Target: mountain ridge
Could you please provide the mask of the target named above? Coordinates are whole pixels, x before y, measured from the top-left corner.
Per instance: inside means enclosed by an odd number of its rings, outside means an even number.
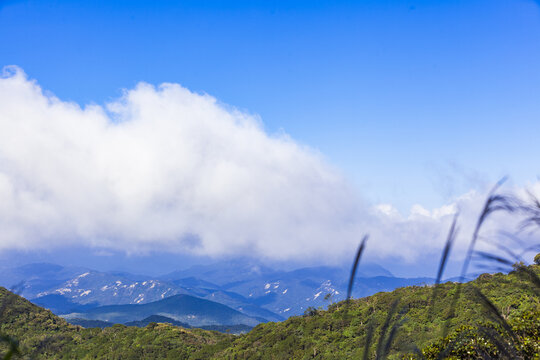
[[[109,305],[92,308],[84,312],[71,313],[63,315],[64,319],[79,318],[90,320],[98,320],[116,323],[126,323],[134,321],[140,321],[150,316],[155,315],[164,316],[180,322],[189,324],[190,326],[197,327],[209,325],[243,325],[254,326],[262,322],[268,320],[250,317],[222,304],[184,294],[177,294],[161,300],[144,304]]]

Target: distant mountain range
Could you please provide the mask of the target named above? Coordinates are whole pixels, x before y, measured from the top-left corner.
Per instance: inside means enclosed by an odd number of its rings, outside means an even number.
[[[349,269],[325,266],[304,268],[288,271],[280,271],[245,260],[236,260],[196,266],[157,277],[118,272],[101,272],[86,268],[64,267],[53,264],[32,264],[0,271],[0,285],[11,288],[13,284],[24,282],[19,290],[22,295],[39,305],[72,319],[77,318],[117,322],[142,321],[151,315],[159,315],[194,326],[225,326],[238,325],[253,326],[260,322],[281,321],[290,316],[302,314],[309,307],[325,307],[331,303],[344,299],[349,277]],[[372,264],[364,264],[359,267],[353,293],[353,297],[363,297],[382,291],[390,291],[398,287],[434,283],[432,278],[398,278],[380,266]],[[205,300],[225,308],[197,301],[198,306],[218,309],[224,314],[204,318],[200,312],[194,312],[196,317],[189,321],[183,308],[189,303],[187,299]],[[239,313],[233,316],[231,311]],[[112,316],[113,311],[119,314]]]
[[[248,316],[222,304],[202,299],[187,295],[180,294],[171,296],[165,299],[145,304],[112,305],[96,307],[88,310],[82,313],[72,313],[63,315],[64,319],[79,318],[90,320],[98,320],[124,324],[130,322],[142,320],[154,315],[164,316],[178,322],[185,323],[193,327],[198,327],[210,325],[242,325],[255,326],[266,319],[258,319]]]
[[[261,319],[265,321],[281,321],[285,318],[259,306],[252,301],[236,293],[224,290],[216,285],[194,278],[179,279],[173,282],[156,279],[149,279],[145,277],[137,280],[136,275],[101,272],[85,269],[78,269],[79,274],[74,276],[72,271],[68,272],[73,277],[67,280],[62,277],[67,271],[58,269],[57,273],[49,270],[46,274],[48,278],[42,281],[47,284],[54,283],[54,287],[41,291],[45,287],[39,284],[40,271],[31,275],[32,283],[26,283],[21,294],[30,299],[35,303],[51,310],[58,314],[65,314],[73,312],[85,311],[93,307],[109,305],[144,304],[164,299],[168,297],[180,294],[188,295],[220,303],[228,306],[249,316]],[[44,264],[37,264],[36,269],[42,269]],[[26,271],[28,275],[28,266]]]
[[[350,270],[344,268],[324,266],[303,268],[290,271],[278,271],[246,261],[233,261],[198,266],[164,275],[161,279],[175,283],[185,285],[181,280],[187,277],[198,278],[210,283],[215,288],[219,288],[230,293],[239,294],[256,306],[269,310],[284,317],[302,314],[309,307],[325,307],[332,302],[340,301],[345,298],[350,274]],[[432,278],[414,278],[410,279],[394,277],[389,271],[376,264],[361,264],[358,268],[353,297],[363,297],[382,291],[390,291],[398,287],[434,283]],[[220,302],[219,297],[210,299]]]

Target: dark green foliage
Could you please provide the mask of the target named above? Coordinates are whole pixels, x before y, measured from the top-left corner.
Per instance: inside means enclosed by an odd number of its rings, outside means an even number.
[[[97,329],[89,329],[84,333],[85,337],[78,343],[67,346],[57,357],[67,359],[101,358],[114,359],[197,359],[200,352],[211,354],[213,349],[219,350],[221,346],[228,344],[228,336],[202,330],[190,330],[159,323],[154,323],[145,328],[129,327],[118,325],[101,330]]]
[[[505,330],[490,323],[480,324],[476,326],[463,325],[454,330],[450,335],[433,343],[421,350],[426,359],[450,358],[455,359],[480,359],[485,358],[496,359],[501,358],[506,359],[510,358],[535,359],[540,357],[540,311],[535,311],[527,311],[519,315],[514,316],[510,323],[512,327],[512,331],[517,337],[516,341],[509,341],[508,334]],[[413,354],[405,357],[409,359],[418,359]]]
[[[4,360],[8,360],[12,358],[13,356],[20,355],[19,346],[18,342],[14,339],[8,336],[2,335],[0,337],[0,342],[4,343],[7,347],[7,351],[5,353],[3,357]]]

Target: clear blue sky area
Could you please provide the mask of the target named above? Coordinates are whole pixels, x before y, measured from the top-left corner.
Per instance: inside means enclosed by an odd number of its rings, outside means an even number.
[[[273,133],[283,130],[297,140],[318,150],[345,173],[371,201],[391,203],[406,212],[414,202],[429,207],[440,206],[454,197],[507,174],[519,185],[537,179],[540,148],[540,5],[533,0],[399,1],[19,1],[0,1],[0,66],[15,64],[21,67],[42,86],[64,100],[69,99],[81,104],[106,102],[119,96],[122,88],[132,88],[139,80],[152,83],[177,82],[194,91],[209,93],[223,102],[260,115],[268,132]]]

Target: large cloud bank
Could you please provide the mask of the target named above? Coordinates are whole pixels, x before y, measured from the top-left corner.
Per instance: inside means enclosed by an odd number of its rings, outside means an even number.
[[[389,205],[372,206],[364,202],[347,183],[345,179],[316,152],[297,143],[284,134],[270,135],[265,132],[257,118],[221,104],[210,96],[193,93],[177,84],[163,84],[157,87],[142,83],[106,107],[94,105],[84,107],[61,100],[45,92],[18,68],[5,68],[0,84],[0,250],[56,247],[74,244],[134,252],[158,250],[195,253],[204,255],[247,254],[279,259],[300,258],[338,258],[354,251],[363,233],[371,233],[370,249],[373,254],[413,259],[420,253],[440,249],[453,214],[459,208],[473,214],[482,207],[481,194],[472,193],[462,196],[453,204],[431,211],[415,206],[409,216],[403,218]]]

